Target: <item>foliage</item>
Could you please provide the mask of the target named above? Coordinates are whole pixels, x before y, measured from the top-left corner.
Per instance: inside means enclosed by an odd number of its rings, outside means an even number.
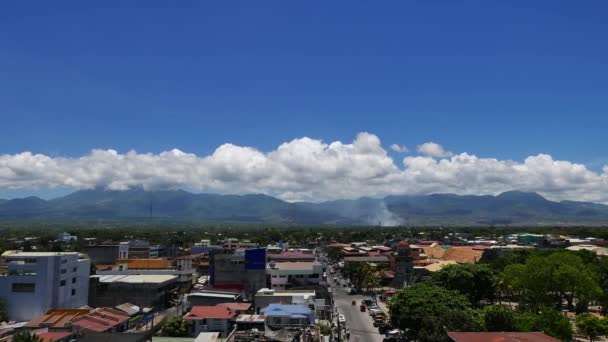
[[[13,342],[42,342],[43,340],[38,335],[30,333],[29,331],[21,331],[14,335],[12,339]]]
[[[8,310],[6,304],[6,303],[1,297],[0,299],[0,322],[3,322],[8,321]]]
[[[590,314],[584,313],[576,316],[576,326],[578,331],[582,334],[588,337],[590,342],[594,342],[597,337],[602,336],[608,334],[608,318],[600,319]]]
[[[189,332],[189,328],[191,324],[191,321],[185,320],[178,316],[171,318],[164,323],[162,330],[163,335],[173,337],[186,337]]]
[[[516,330],[528,332],[531,331],[542,331],[547,334],[563,341],[570,341],[572,336],[572,327],[567,317],[553,308],[545,307],[537,311],[525,311],[515,314]]]
[[[320,331],[321,335],[326,336],[332,335],[331,334],[332,327],[330,324],[322,322],[319,322],[318,326],[319,326]]]
[[[482,316],[483,325],[486,331],[516,331],[515,321],[515,317],[513,311],[509,308],[503,305],[493,305],[491,306],[487,306],[480,310],[481,318]]]
[[[473,307],[479,307],[482,300],[493,301],[495,296],[495,277],[494,273],[487,265],[481,264],[455,264],[453,265],[448,265],[432,275],[432,278],[435,283],[445,288],[457,291],[468,298]]]
[[[447,341],[447,331],[476,331],[480,329],[479,322],[466,297],[456,292],[428,283],[420,283],[402,290],[391,297],[389,307],[391,319],[394,325],[402,329],[406,329],[410,339],[419,340],[423,342]]]
[[[565,299],[569,310],[573,310],[575,300],[583,304],[600,297],[602,292],[590,267],[584,263],[581,258],[574,253],[567,251],[559,251],[546,256],[536,255],[528,259],[525,265],[517,264],[506,266],[498,280],[499,288],[518,298],[521,304],[533,310],[537,310],[544,306],[553,306],[560,308]]]

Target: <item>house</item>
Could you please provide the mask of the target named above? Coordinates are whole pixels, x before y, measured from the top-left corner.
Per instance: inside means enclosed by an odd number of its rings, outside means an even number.
[[[560,340],[549,336],[541,332],[448,332],[448,337],[455,342],[559,342]]]
[[[72,322],[78,317],[89,314],[91,310],[87,309],[52,309],[41,315],[35,317],[26,324],[24,328],[33,329],[47,328],[49,332],[58,331],[70,331]]]
[[[77,308],[87,305],[87,301],[89,288],[90,260],[83,255],[75,252],[25,252],[13,250],[2,252],[2,260],[6,268],[6,274],[0,275],[0,297],[5,301],[10,320],[21,321],[27,321],[48,311],[53,308]]]
[[[75,331],[84,333],[91,332],[103,333],[108,332],[122,332],[127,330],[129,317],[123,312],[115,309],[107,308],[99,308],[86,315],[80,316],[76,318],[72,321],[72,326]]]
[[[268,307],[261,309],[261,314],[266,317],[266,324],[271,327],[277,328],[294,327],[298,327],[302,328],[313,324],[315,320],[315,312],[305,305],[270,304]]]
[[[218,305],[214,306],[193,306],[190,311],[182,319],[193,321],[192,333],[196,336],[203,332],[219,332],[222,337],[226,337],[228,334],[232,326],[232,322],[237,315],[238,317],[238,312],[227,306]]]
[[[270,281],[272,289],[283,290],[296,286],[318,285],[321,281],[324,270],[322,264],[315,262],[269,262],[267,270],[267,273],[270,277]]]

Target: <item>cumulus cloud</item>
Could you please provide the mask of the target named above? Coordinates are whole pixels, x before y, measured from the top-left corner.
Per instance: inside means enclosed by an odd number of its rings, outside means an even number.
[[[200,156],[175,149],[157,154],[132,152],[120,153],[113,150],[95,150],[79,158],[53,157],[28,152],[0,155],[0,189],[31,189],[62,188],[85,189],[99,187],[118,190],[139,186],[149,189],[172,189],[183,188],[204,192],[233,193],[267,193],[290,201],[307,200],[317,201],[365,196],[380,196],[394,194],[454,193],[459,194],[495,194],[514,189],[537,192],[553,200],[569,199],[608,203],[608,165],[600,172],[593,172],[583,165],[556,159],[549,155],[543,154],[531,156],[520,162],[478,157],[468,153],[452,154],[433,142],[418,146],[422,155],[405,157],[400,164],[391,158],[376,135],[362,132],[350,143],[337,141],[328,143],[315,139],[304,137],[280,144],[275,150],[264,152],[252,147],[223,144],[210,155]]]
[[[391,150],[398,153],[405,153],[409,152],[409,150],[406,146],[397,144],[393,144],[391,145],[390,146]]]
[[[444,149],[442,146],[436,143],[432,142],[426,142],[426,143],[419,145],[418,144],[417,150],[424,155],[431,157],[443,158],[444,157],[449,157],[453,155],[453,153]]]

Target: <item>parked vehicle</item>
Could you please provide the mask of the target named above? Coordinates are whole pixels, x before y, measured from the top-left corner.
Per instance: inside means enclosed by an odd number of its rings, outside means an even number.
[[[366,310],[366,306],[363,304],[361,304],[360,307],[360,312],[365,312]]]

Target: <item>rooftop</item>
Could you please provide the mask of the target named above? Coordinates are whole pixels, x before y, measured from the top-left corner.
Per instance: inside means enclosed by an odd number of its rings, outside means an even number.
[[[239,311],[241,312],[246,311],[250,309],[252,305],[251,303],[246,303],[242,302],[240,303],[223,303],[215,305],[217,306],[222,306],[227,308],[231,310],[232,311]]]
[[[4,257],[43,257],[58,256],[79,255],[79,253],[77,252],[25,252],[18,250],[8,250],[4,252],[3,252],[1,256]]]
[[[52,309],[41,315],[35,317],[31,320],[25,325],[28,328],[67,328],[74,318],[88,314],[91,311],[87,309]]]
[[[96,332],[104,332],[110,330],[114,327],[123,323],[129,319],[127,315],[115,309],[103,308],[94,311],[86,315],[78,317],[73,321],[72,325],[84,329]]]
[[[320,267],[321,265],[320,263],[316,262],[276,262],[275,264],[275,268],[281,270],[311,270],[316,266]]]
[[[99,278],[100,283],[148,283],[161,284],[167,282],[177,279],[177,276],[171,275],[92,275],[91,278]]]
[[[481,258],[483,254],[484,250],[477,247],[465,247],[459,246],[457,247],[451,247],[447,250],[445,252],[442,257],[443,260],[451,260],[460,263],[474,263],[478,262]]]
[[[118,260],[116,264],[127,264],[129,269],[169,269],[173,267],[170,261],[166,258],[155,258],[151,259],[126,259]]]
[[[236,322],[239,323],[264,323],[266,316],[262,315],[241,314],[237,317]]]
[[[380,256],[370,256],[350,257],[344,257],[343,260],[345,262],[388,262],[389,258],[388,257],[383,255],[378,255]]]
[[[187,320],[215,319],[231,319],[237,316],[237,312],[227,307],[217,305],[219,306],[193,306],[190,312],[186,314],[183,318]]]
[[[560,341],[541,332],[448,332],[448,336],[455,342],[558,342]]]

